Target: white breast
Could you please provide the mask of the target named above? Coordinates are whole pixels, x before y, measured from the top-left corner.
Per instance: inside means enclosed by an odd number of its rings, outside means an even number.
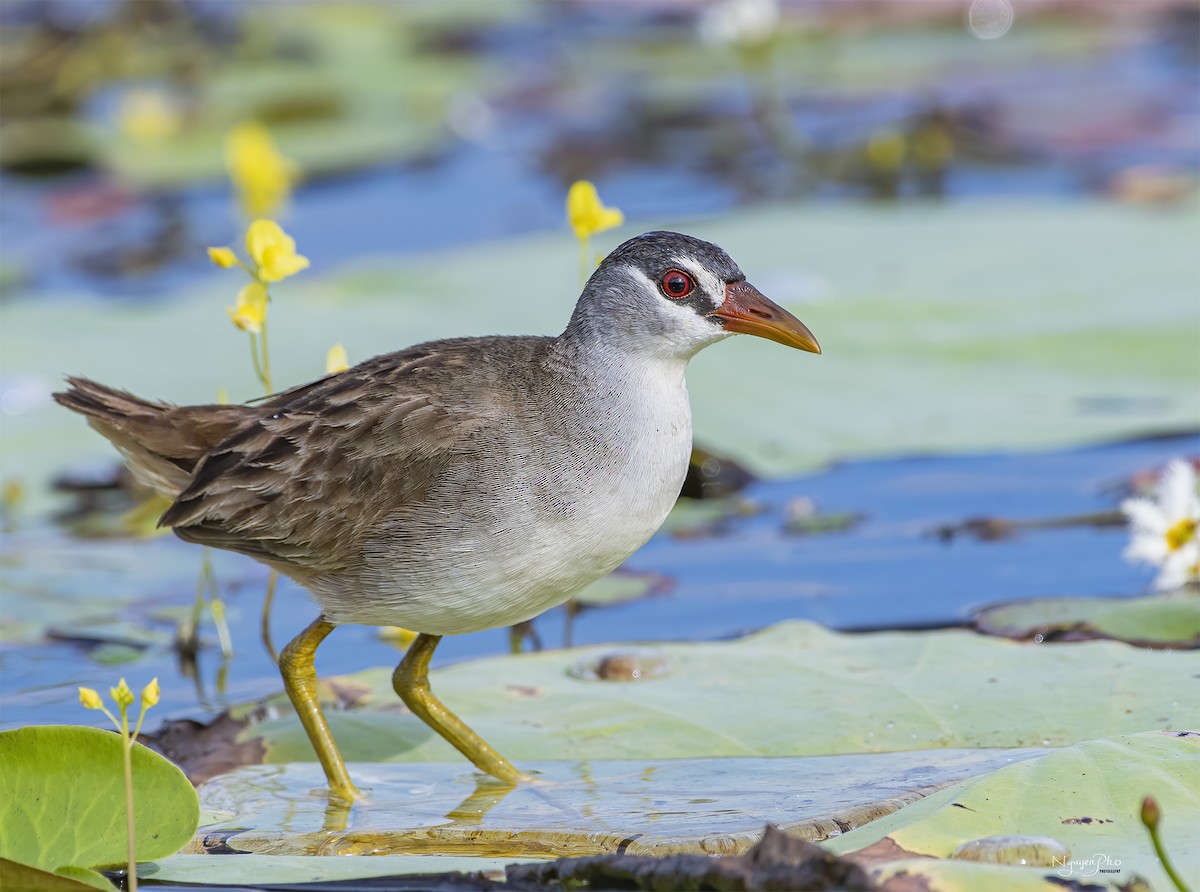
[[[434,518],[412,512],[396,521],[419,535],[369,544],[354,592],[342,584],[313,591],[328,617],[335,622],[397,625],[432,634],[459,634],[524,621],[560,603],[591,582],[619,566],[659,528],[677,499],[687,469],[692,439],[690,406],[681,363],[636,363],[623,356],[621,365],[604,367],[601,385],[585,388],[588,403],[558,408],[561,423],[543,422],[527,448],[501,450],[491,479],[449,477],[429,501],[448,507]]]

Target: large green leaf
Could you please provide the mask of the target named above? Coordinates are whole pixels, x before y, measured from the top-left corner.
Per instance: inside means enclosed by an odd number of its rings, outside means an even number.
[[[102,867],[123,863],[127,854],[122,743],[120,736],[99,729],[71,726],[32,726],[0,733],[0,842],[5,858],[52,872],[63,866]],[[195,790],[180,770],[165,758],[139,744],[132,752],[136,827],[136,850],[140,861],[171,855],[189,842],[199,822],[199,805]]]
[[[1032,873],[1081,882],[1127,882],[1136,873],[1148,879],[1154,889],[1170,889],[1139,816],[1143,796],[1154,795],[1165,814],[1161,826],[1166,851],[1185,877],[1200,879],[1200,838],[1195,831],[1200,819],[1200,734],[1153,732],[1109,740],[1090,741],[951,786],[895,813],[824,843],[834,852],[851,853],[886,839],[904,853],[946,859],[966,842],[999,835],[1044,836],[1058,841],[1070,848],[1070,862],[1039,868],[1007,865],[1003,868],[955,867],[946,872],[962,877],[946,889],[1007,890],[1006,877]],[[920,862],[903,861],[884,872],[888,876],[902,870],[924,874]],[[935,865],[930,868],[935,877],[944,868]]]
[[[792,472],[836,457],[911,451],[1013,448],[1084,441],[1147,429],[1194,425],[1200,416],[1200,394],[1192,384],[1196,325],[1193,207],[1162,213],[1098,203],[968,201],[946,206],[894,208],[780,206],[737,213],[717,221],[641,220],[595,246],[604,249],[639,230],[659,226],[683,229],[726,246],[763,292],[794,310],[815,332],[826,352],[818,358],[750,337],[737,338],[700,353],[689,372],[697,440],[770,472]],[[13,389],[3,430],[7,475],[24,477],[32,501],[43,500],[38,484],[83,455],[113,455],[98,437],[45,396],[65,373],[80,373],[154,397],[210,403],[223,385],[235,400],[257,395],[243,334],[232,328],[224,311],[243,281],[226,270],[160,304],[10,300],[0,334],[0,371]],[[319,376],[330,343],[342,341],[353,361],[433,337],[494,332],[553,332],[565,325],[578,291],[577,253],[568,231],[409,259],[310,271],[277,287],[272,307],[272,361],[276,380],[290,385]],[[484,297],[476,286],[480,280],[494,284]]]
[[[1037,755],[1045,750],[941,750],[842,756],[755,759],[746,758],[525,763],[538,780],[510,789],[494,781],[482,780],[464,763],[350,765],[366,797],[341,813],[313,790],[325,785],[320,767],[311,763],[246,767],[206,782],[201,790],[209,820],[202,830],[203,839],[220,839],[222,846],[266,854],[430,853],[522,857],[582,855],[618,851],[659,854],[678,852],[737,853],[751,847],[767,822],[815,840],[885,815],[943,785]]]
[[[601,646],[471,661],[432,673],[433,690],[497,749],[516,760],[778,756],[888,752],[944,747],[1064,746],[1086,739],[1153,729],[1174,729],[1200,726],[1200,704],[1191,692],[1200,661],[1194,653],[1144,651],[1108,641],[1060,644],[1021,643],[960,630],[908,633],[839,634],[807,622],[788,622],[733,642],[660,644],[654,648],[655,671],[633,681],[598,681],[590,670],[617,648]],[[355,690],[362,708],[330,714],[331,725],[345,757],[351,761],[453,761],[461,757],[413,716],[400,713],[388,668],[377,668],[337,680],[343,690]],[[268,762],[312,761],[314,754],[297,720],[290,715],[250,727],[243,735],[262,737]]]
[[[252,886],[318,882],[404,875],[456,872],[481,873],[492,880],[503,880],[505,865],[533,859],[498,858],[446,855],[374,855],[366,857],[243,854],[236,857],[178,854],[153,863],[139,865],[139,878],[162,883],[190,883],[210,885]]]
[[[114,885],[100,873],[84,868],[66,866],[56,871],[47,871],[5,858],[0,858],[0,887],[11,892],[24,892],[29,889],[38,892],[86,892],[90,889],[96,889],[112,892]]]

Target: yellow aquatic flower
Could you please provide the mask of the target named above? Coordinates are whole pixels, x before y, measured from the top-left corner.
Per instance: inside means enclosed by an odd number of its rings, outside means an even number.
[[[347,352],[342,344],[338,343],[328,349],[326,357],[326,373],[331,374],[345,370],[349,367]]]
[[[86,709],[93,710],[99,710],[103,709],[103,704],[98,692],[93,689],[83,687],[79,687],[79,696],[80,702]]]
[[[160,694],[160,690],[157,678],[155,676],[143,689],[141,695],[141,708],[144,710],[156,705],[159,700]]]
[[[223,268],[230,268],[237,265],[239,262],[234,252],[228,247],[209,247],[207,250],[208,256],[213,263]]]
[[[247,232],[246,241],[247,250],[254,264],[256,277],[263,282],[276,282],[293,275],[308,267],[309,263],[307,258],[296,253],[295,241],[274,221],[267,219],[259,219],[252,222]]]
[[[599,197],[594,184],[589,181],[582,180],[574,182],[568,192],[566,207],[568,220],[578,238],[585,239],[596,233],[621,225],[624,221],[623,213],[617,208],[604,206]]]
[[[125,679],[121,678],[117,687],[110,688],[110,694],[113,700],[122,711],[134,702],[134,696]]]
[[[279,152],[268,130],[259,123],[245,122],[234,127],[226,140],[226,160],[230,176],[237,190],[244,212],[251,218],[275,213],[287,202],[298,173],[296,165]]]
[[[266,286],[259,282],[252,282],[243,288],[238,294],[236,307],[227,307],[230,318],[239,329],[255,334],[261,334],[267,311],[267,291]]]
[[[118,115],[119,126],[122,133],[134,142],[145,144],[161,143],[178,134],[183,127],[183,118],[178,109],[163,92],[152,90],[132,90],[124,95]]]

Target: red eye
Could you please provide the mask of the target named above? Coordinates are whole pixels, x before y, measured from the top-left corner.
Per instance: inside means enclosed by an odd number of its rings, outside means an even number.
[[[665,295],[673,299],[680,299],[688,296],[696,289],[696,283],[691,276],[677,269],[670,269],[660,279],[660,286]]]

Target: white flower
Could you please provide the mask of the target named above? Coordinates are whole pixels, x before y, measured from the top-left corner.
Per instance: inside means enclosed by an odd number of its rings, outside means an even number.
[[[724,0],[704,9],[699,24],[700,37],[704,42],[712,44],[734,44],[752,46],[764,44],[773,37],[780,21],[780,9],[777,0]]]
[[[1197,494],[1196,476],[1190,463],[1175,458],[1166,467],[1160,477],[1156,499],[1134,498],[1123,501],[1120,508],[1130,522],[1132,541],[1123,554],[1127,560],[1158,566],[1161,570],[1154,584],[1158,590],[1169,590],[1181,587],[1186,583],[1200,581],[1200,539],[1196,533],[1200,521],[1200,498]]]

